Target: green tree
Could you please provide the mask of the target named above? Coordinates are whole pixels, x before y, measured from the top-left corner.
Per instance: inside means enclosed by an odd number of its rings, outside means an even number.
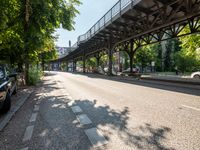
[[[70,30],[74,30],[74,18],[78,12],[75,7],[80,4],[79,0],[44,0],[0,0],[0,7],[1,10],[0,15],[0,48],[1,58],[13,64],[17,63],[20,67],[24,62],[25,64],[26,79],[28,79],[29,64],[39,60],[38,56],[42,53],[46,51],[48,41],[54,40],[53,34],[56,28],[58,28],[61,26],[65,29]]]
[[[171,39],[167,40],[166,49],[166,53],[164,59],[164,65],[165,71],[173,71],[175,67],[175,62],[174,57],[175,53],[181,50],[180,44],[182,43],[178,40],[180,39],[175,38],[173,39]]]
[[[195,71],[200,70],[200,49],[199,51],[200,45],[200,34],[191,34],[191,35],[180,37],[179,40],[180,40],[182,44],[181,45],[181,51],[177,52],[174,58],[175,58],[175,64],[181,72],[191,72]],[[189,29],[189,27],[187,27],[181,32],[186,33],[188,33]]]
[[[142,47],[141,48],[137,50],[135,57],[136,63],[140,65],[142,69],[142,73],[143,71],[143,69],[149,65],[150,65],[153,60],[155,60],[155,55],[156,57],[155,53],[151,47],[151,45],[146,46]]]

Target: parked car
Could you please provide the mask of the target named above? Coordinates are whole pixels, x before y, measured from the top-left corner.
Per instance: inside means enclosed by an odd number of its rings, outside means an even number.
[[[11,106],[11,96],[12,94],[16,94],[17,92],[17,73],[9,73],[9,72],[6,66],[4,65],[0,65],[0,112],[1,112],[5,113],[9,111]]]
[[[200,79],[200,70],[199,72],[195,72],[191,74],[191,78]]]

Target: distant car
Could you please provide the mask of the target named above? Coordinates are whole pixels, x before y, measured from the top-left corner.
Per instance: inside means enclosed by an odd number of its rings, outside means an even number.
[[[17,74],[15,73],[9,74],[5,65],[0,65],[0,112],[6,113],[6,112],[10,110],[11,104],[11,96],[12,94],[16,94],[17,92]]]
[[[195,72],[191,74],[191,78],[200,79],[200,72]]]

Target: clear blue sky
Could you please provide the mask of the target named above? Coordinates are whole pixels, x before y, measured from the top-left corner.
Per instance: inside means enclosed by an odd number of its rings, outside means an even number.
[[[82,4],[82,5],[79,6],[78,9],[80,13],[75,19],[76,24],[75,25],[75,31],[69,31],[62,29],[58,29],[56,33],[57,34],[59,35],[59,39],[57,40],[56,45],[60,47],[68,47],[69,39],[70,41],[71,39],[72,45],[77,41],[77,37],[85,33],[102,17],[118,0],[81,0]]]

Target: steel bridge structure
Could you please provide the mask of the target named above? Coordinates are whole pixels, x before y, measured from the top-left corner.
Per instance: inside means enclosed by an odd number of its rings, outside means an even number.
[[[108,71],[111,76],[112,72],[112,57],[114,52],[120,51],[124,51],[128,54],[130,61],[130,71],[132,71],[133,56],[138,49],[143,46],[154,43],[163,41],[169,39],[187,35],[195,33],[200,33],[200,0],[119,0],[105,15],[84,34],[78,37],[77,43],[74,45],[76,48],[73,52],[62,58],[54,61],[61,62],[73,62],[75,71],[75,65],[77,61],[83,61],[83,72],[85,72],[85,61],[87,58],[94,57],[97,59],[97,65],[99,65],[99,60],[103,54],[107,54],[109,59],[109,67]],[[188,28],[187,32],[182,32],[184,28]]]

